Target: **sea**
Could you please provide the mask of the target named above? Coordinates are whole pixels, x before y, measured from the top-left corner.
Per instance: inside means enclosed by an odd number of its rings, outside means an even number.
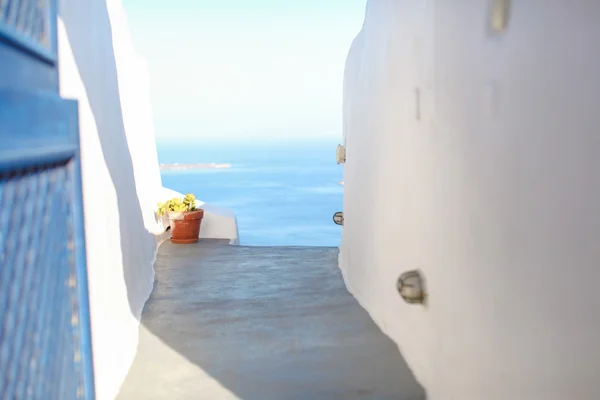
[[[228,140],[170,140],[157,142],[159,162],[163,164],[187,164],[204,163],[229,164],[230,168],[161,170],[163,186],[184,193],[194,193],[199,200],[232,210],[237,216],[240,244],[251,246],[339,246],[341,242],[341,227],[335,224],[332,218],[334,213],[342,210],[343,194],[343,168],[336,163],[335,155],[338,139],[325,139],[247,140],[238,141]]]

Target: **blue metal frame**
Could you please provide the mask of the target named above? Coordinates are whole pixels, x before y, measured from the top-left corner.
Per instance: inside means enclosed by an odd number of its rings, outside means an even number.
[[[12,89],[0,89],[0,172],[69,160],[77,155],[79,144],[78,134],[70,129],[64,129],[70,126],[77,126],[77,102],[65,100],[53,93],[41,93],[25,92]]]
[[[75,266],[77,318],[78,322],[77,331],[78,340],[72,344],[76,353],[80,355],[81,360],[73,365],[72,373],[77,375],[80,370],[81,392],[64,399],[74,398],[94,399],[94,383],[89,301],[87,278],[82,190],[81,162],[79,146],[78,107],[77,102],[60,98],[57,94],[47,93],[30,93],[11,90],[0,90],[0,164],[0,174],[15,171],[21,171],[37,167],[43,170],[47,168],[51,169],[58,164],[67,165],[71,172],[72,180],[64,183],[69,186],[71,211],[74,246],[72,250]],[[0,265],[1,268],[11,268],[10,261],[8,265]],[[2,342],[0,334],[0,346],[10,345]],[[0,324],[2,314],[7,310],[0,310]],[[0,389],[3,381],[0,376]],[[18,381],[11,385],[20,385]]]
[[[45,13],[47,20],[47,47],[37,42],[29,32],[19,31],[20,26],[36,26],[37,21],[25,20],[36,14],[37,0],[10,0],[20,13],[19,25],[0,14],[0,225],[7,230],[0,233],[0,260],[0,304],[0,367],[6,367],[0,373],[0,396],[32,398],[46,400],[49,394],[62,400],[95,398],[90,313],[86,262],[78,108],[76,101],[62,99],[58,92],[57,40],[56,27],[56,0],[47,0]],[[53,277],[50,282],[44,281],[48,276]],[[35,303],[43,310],[32,308]],[[31,369],[30,362],[38,366]]]

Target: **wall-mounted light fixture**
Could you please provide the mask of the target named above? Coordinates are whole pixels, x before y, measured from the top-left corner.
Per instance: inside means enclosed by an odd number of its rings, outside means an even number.
[[[425,289],[424,280],[420,272],[415,270],[404,272],[397,281],[397,289],[402,297],[407,303],[414,304],[424,304],[427,296]]]
[[[337,164],[340,164],[345,163],[346,159],[346,151],[344,146],[342,145],[338,145],[337,147],[336,154],[336,158]]]
[[[343,212],[336,212],[333,216],[333,220],[335,224],[339,225],[343,225],[344,221]]]

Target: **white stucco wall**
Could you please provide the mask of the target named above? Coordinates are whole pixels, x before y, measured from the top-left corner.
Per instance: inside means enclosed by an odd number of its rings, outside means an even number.
[[[153,266],[158,246],[167,237],[162,221],[154,214],[158,202],[181,194],[162,188],[154,134],[150,96],[150,79],[146,62],[135,53],[121,0],[61,0],[59,6],[59,55],[61,96],[79,100],[79,108],[87,255],[93,342],[96,391],[98,400],[114,399],[128,372],[136,352],[141,311],[152,290],[154,278]],[[239,243],[236,217],[231,211],[199,202],[206,211],[200,237],[229,239],[231,244]]]
[[[349,288],[399,348],[432,400],[497,399],[579,400],[600,398],[600,345],[600,298],[596,289],[600,278],[600,211],[600,180],[596,179],[600,166],[600,52],[600,2],[582,0],[568,1],[548,0],[513,1],[507,31],[498,37],[489,33],[488,1],[436,0],[413,1],[370,0],[365,25],[350,50],[345,73],[345,137],[348,157],[344,169],[344,225],[340,264]],[[426,308],[402,302],[394,286],[399,274],[410,269],[422,269],[427,281],[430,302]]]
[[[59,6],[59,43],[60,87],[62,96],[79,100],[86,238],[97,399],[114,399],[127,373],[136,351],[141,310],[152,289],[154,276],[153,269],[157,237],[162,231],[162,226],[154,217],[157,196],[162,186],[158,166],[151,115],[148,71],[144,61],[134,52],[120,0],[61,0]]]

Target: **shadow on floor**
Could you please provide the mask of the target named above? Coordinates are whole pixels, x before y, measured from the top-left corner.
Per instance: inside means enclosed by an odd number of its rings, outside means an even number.
[[[337,248],[271,248],[228,246],[208,242],[187,246],[177,246],[167,242],[161,247],[156,266],[156,282],[154,291],[143,312],[140,344],[135,362],[121,391],[120,399],[391,399],[421,400],[426,398],[424,390],[417,382],[393,342],[380,332],[369,316],[346,290],[337,266]]]

